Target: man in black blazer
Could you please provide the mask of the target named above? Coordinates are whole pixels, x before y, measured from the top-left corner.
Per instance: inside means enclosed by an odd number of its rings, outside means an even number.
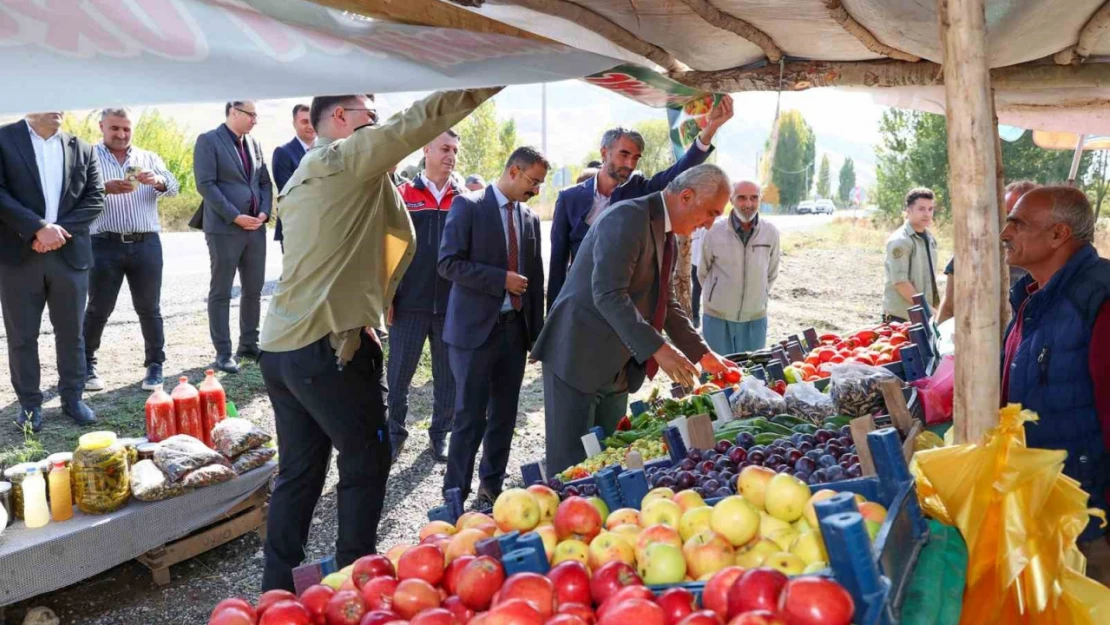
[[[533,147],[520,147],[512,153],[499,180],[485,189],[456,197],[448,214],[440,245],[438,273],[453,283],[445,320],[444,339],[456,385],[455,415],[448,453],[448,465],[443,489],[460,488],[465,499],[469,494],[479,444],[485,449],[479,471],[478,506],[491,505],[501,491],[510,451],[527,354],[543,326],[544,277],[539,218],[522,203],[538,194],[550,167],[548,161]]]
[[[287,143],[277,147],[273,152],[272,163],[274,189],[279,193],[298,166],[305,153],[311,148],[317,134],[311,122],[309,106],[299,103],[293,107],[293,125],[295,132],[295,137]],[[278,213],[275,225],[274,240],[280,242],[284,240],[282,221]]]
[[[272,185],[259,143],[248,134],[258,121],[253,101],[231,101],[225,105],[226,122],[220,126],[198,136],[194,150],[194,172],[197,189],[203,199],[200,217],[210,255],[211,276],[208,304],[210,334],[216,353],[216,367],[228,373],[238,373],[238,364],[232,356],[229,322],[231,292],[236,271],[240,274],[241,290],[239,347],[235,355],[256,360],[260,354],[258,346],[261,292],[264,284],[266,255],[265,223],[271,213]]]
[[[104,188],[92,146],[60,130],[63,112],[28,114],[25,119],[0,128],[0,298],[6,330],[12,384],[22,407],[16,422],[21,426],[30,421],[33,431],[40,431],[42,423],[38,339],[43,309],[48,305],[55,336],[59,374],[58,388],[64,413],[82,426],[96,421],[94,413],[82,402],[86,373],[82,325],[88,290],[88,271],[93,261],[88,226],[104,208]]]

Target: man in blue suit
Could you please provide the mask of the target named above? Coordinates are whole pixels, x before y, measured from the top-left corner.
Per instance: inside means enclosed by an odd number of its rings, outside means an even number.
[[[692,146],[674,165],[649,179],[638,173],[634,173],[645,147],[644,139],[637,131],[619,127],[605,131],[601,143],[602,162],[596,177],[561,191],[557,198],[551,233],[550,275],[547,292],[547,309],[550,310],[565,282],[570,265],[590,227],[600,214],[612,204],[645,196],[662,190],[679,174],[704,162],[713,150],[711,143],[718,129],[733,116],[733,103],[731,96],[725,95],[707,116],[707,123]]]
[[[298,166],[303,156],[312,146],[316,136],[315,130],[311,123],[310,116],[310,110],[307,105],[298,103],[293,109],[293,125],[296,136],[289,142],[278,147],[274,151],[272,160],[273,180],[276,189],[279,193]],[[283,245],[284,236],[282,222],[279,215],[276,221],[274,239]]]
[[[475,191],[455,198],[446,220],[439,251],[438,272],[453,283],[445,320],[444,340],[456,386],[455,412],[443,490],[459,487],[465,499],[469,494],[479,444],[485,449],[479,473],[478,506],[492,505],[502,488],[510,451],[527,354],[542,329],[544,276],[539,218],[522,203],[537,195],[550,167],[548,161],[533,147],[520,147],[512,153],[499,180],[482,191]]]

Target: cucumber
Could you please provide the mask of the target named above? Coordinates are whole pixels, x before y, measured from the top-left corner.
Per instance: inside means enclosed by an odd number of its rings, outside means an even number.
[[[785,426],[774,423],[768,423],[766,427],[762,428],[765,433],[775,433],[781,437],[785,436],[788,437],[794,434],[796,432]]]
[[[780,425],[787,427],[793,427],[797,425],[807,424],[811,423],[809,421],[792,415],[780,414],[782,415],[777,415],[771,419],[771,422]]]
[[[818,428],[812,424],[806,423],[796,425],[791,428],[795,433],[807,434],[811,435],[817,433]]]
[[[763,433],[755,436],[755,441],[757,445],[766,445],[770,444],[784,437],[780,435],[773,433]]]

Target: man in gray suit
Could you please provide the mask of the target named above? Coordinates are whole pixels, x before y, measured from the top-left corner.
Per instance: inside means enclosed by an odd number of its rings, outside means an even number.
[[[709,373],[721,373],[730,365],[706,346],[675,297],[672,278],[677,258],[676,235],[688,236],[699,227],[708,227],[722,214],[731,190],[726,174],[716,165],[702,164],[679,175],[662,191],[613,205],[596,220],[583,241],[565,285],[556,298],[530,356],[543,363],[548,475],[553,475],[585,459],[580,437],[598,423],[610,434],[627,408],[627,397],[660,369],[683,386],[691,387],[698,374],[694,361]],[[663,338],[664,330],[677,349]]]
[[[238,364],[232,356],[229,317],[231,292],[236,270],[240,275],[241,290],[239,346],[234,357],[257,359],[260,354],[258,346],[261,291],[264,283],[266,252],[265,224],[271,212],[272,184],[259,143],[248,134],[257,122],[256,104],[251,101],[231,101],[225,105],[226,122],[219,127],[197,137],[194,153],[194,171],[197,188],[203,199],[202,206],[190,225],[203,228],[210,253],[211,276],[208,304],[210,334],[216,351],[216,368],[229,373],[238,373]]]

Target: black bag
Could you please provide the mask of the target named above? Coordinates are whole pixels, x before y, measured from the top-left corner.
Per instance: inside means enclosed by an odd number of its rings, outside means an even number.
[[[204,205],[202,201],[198,208],[194,214],[189,220],[188,225],[191,229],[203,230]]]

